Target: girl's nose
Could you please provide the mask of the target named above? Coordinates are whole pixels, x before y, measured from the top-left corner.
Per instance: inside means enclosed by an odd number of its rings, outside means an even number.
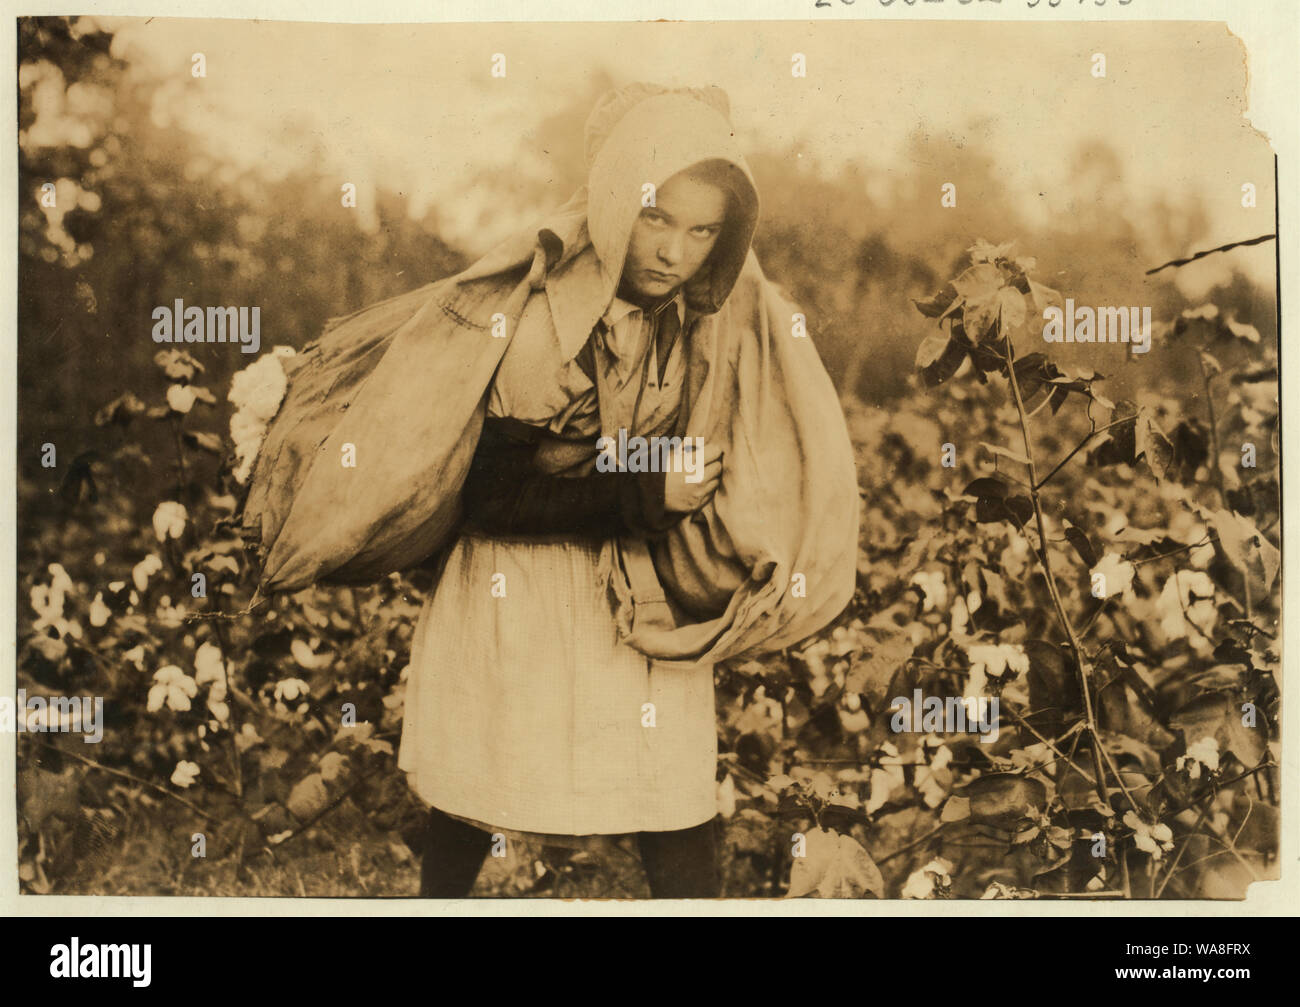
[[[658,257],[665,265],[674,266],[680,261],[682,253],[682,239],[680,235],[675,235],[665,240],[658,250]]]

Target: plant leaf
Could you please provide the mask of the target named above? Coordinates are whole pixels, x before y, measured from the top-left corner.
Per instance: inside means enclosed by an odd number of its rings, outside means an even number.
[[[1191,745],[1205,737],[1215,737],[1221,751],[1231,752],[1248,769],[1258,765],[1267,753],[1267,737],[1261,712],[1256,712],[1255,726],[1249,727],[1244,724],[1241,706],[1229,692],[1221,691],[1199,696],[1175,712],[1170,719],[1171,725],[1182,732],[1185,744]]]
[[[1026,309],[1024,295],[1012,286],[1004,286],[998,292],[998,300],[1001,330],[1004,334],[1012,331],[1024,323],[1026,316]]]
[[[872,708],[877,708],[884,702],[898,667],[913,654],[911,631],[900,627],[896,632],[888,636],[878,644],[872,645],[865,658],[854,661],[845,678],[845,691],[868,695]]]
[[[1027,466],[1031,463],[1027,456],[1004,447],[980,441],[980,445],[994,455],[1007,458],[1011,460]]]
[[[1156,479],[1163,479],[1173,460],[1173,444],[1157,424],[1148,408],[1143,408],[1139,412],[1135,428],[1135,457],[1142,457]]]
[[[878,898],[883,897],[884,881],[878,868],[866,850],[851,836],[816,828],[805,834],[805,856],[796,858],[792,867],[790,886],[787,897],[794,898],[812,894],[822,898],[860,898],[868,894]]]
[[[1281,556],[1279,551],[1258,529],[1248,518],[1225,509],[1219,509],[1212,512],[1210,516],[1225,554],[1232,563],[1247,576],[1253,576],[1256,572],[1256,565],[1265,582],[1265,591],[1269,592],[1280,568]]]
[[[962,495],[983,498],[1003,499],[1009,494],[1011,486],[1002,480],[991,477],[982,477],[974,480],[962,491]]]
[[[1060,293],[1054,289],[1038,283],[1032,279],[1028,281],[1030,295],[1039,314],[1047,307],[1054,304],[1060,306],[1063,301]]]
[[[1066,538],[1089,570],[1097,565],[1098,559],[1089,538],[1081,529],[1074,525],[1066,522],[1064,531]]]
[[[913,299],[913,303],[922,314],[930,318],[942,318],[955,309],[958,298],[957,291],[950,282],[930,298],[924,301]]]
[[[970,817],[973,822],[1006,829],[1026,816],[1027,807],[1031,807],[1041,814],[1046,807],[1047,795],[1045,784],[1035,779],[1014,773],[988,774],[975,779],[962,790],[962,795],[970,800]]]
[[[941,333],[928,335],[922,342],[916,355],[916,365],[925,384],[930,387],[935,387],[952,377],[960,367],[967,354],[967,349],[959,342]]]

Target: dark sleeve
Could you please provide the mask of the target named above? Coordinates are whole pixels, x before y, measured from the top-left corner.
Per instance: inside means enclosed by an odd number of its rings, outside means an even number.
[[[489,534],[512,535],[566,534],[583,537],[604,538],[624,533],[650,538],[671,529],[684,515],[664,509],[664,473],[597,472],[587,476],[567,477],[539,472],[533,463],[537,439],[524,424],[491,418],[487,419],[462,492],[465,529]]]

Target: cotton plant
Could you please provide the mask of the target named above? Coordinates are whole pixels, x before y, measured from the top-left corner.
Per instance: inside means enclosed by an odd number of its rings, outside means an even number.
[[[1175,761],[1175,769],[1180,772],[1186,772],[1190,780],[1198,780],[1205,774],[1214,775],[1220,770],[1220,754],[1217,740],[1212,737],[1204,737],[1188,747],[1186,753],[1177,757]]]
[[[197,683],[177,665],[166,665],[155,672],[153,677],[154,683],[149,692],[147,700],[147,708],[149,712],[158,712],[165,706],[173,711],[182,712],[191,710],[191,701],[197,694]]]
[[[181,788],[188,788],[196,782],[200,774],[200,768],[196,763],[186,760],[181,760],[177,764],[170,778],[170,782]]]
[[[1218,611],[1215,600],[1216,592],[1214,583],[1206,573],[1194,570],[1179,570],[1168,578],[1156,603],[1161,617],[1160,628],[1169,642],[1185,638],[1191,647],[1199,653],[1207,655],[1213,651],[1213,645],[1209,638],[1218,620]]]
[[[238,483],[245,484],[250,476],[268,426],[278,410],[288,387],[288,382],[281,360],[294,354],[292,348],[279,346],[234,375],[227,399],[237,407],[230,420],[230,435],[234,444],[237,463],[234,475]]]
[[[914,778],[914,783],[927,807],[935,808],[942,804],[948,795],[952,784],[952,772],[948,767],[954,757],[951,749],[932,736],[924,740],[923,748],[934,746],[934,750],[928,761],[917,765]]]
[[[1014,677],[1027,675],[1029,668],[1029,658],[1021,644],[972,644],[966,648],[970,669],[963,695],[968,717],[979,717],[979,700],[987,696],[991,677],[1000,685]]]
[[[52,628],[61,637],[81,639],[83,631],[79,621],[65,617],[65,604],[69,595],[75,591],[74,584],[64,567],[58,563],[51,563],[48,568],[51,578],[50,583],[33,585],[30,595],[30,603],[37,616],[31,627],[37,634]]]
[[[230,711],[227,701],[228,684],[226,666],[219,647],[209,642],[204,642],[198,649],[195,656],[195,681],[198,686],[209,685],[206,705],[216,721],[223,725],[229,723]]]
[[[91,626],[95,628],[102,628],[107,624],[112,614],[103,597],[103,591],[98,591],[92,601],[88,616]]]
[[[144,592],[147,588],[151,577],[162,569],[162,560],[157,554],[151,553],[135,564],[131,571],[132,582],[137,592]],[[133,599],[132,604],[137,603]]]
[[[1089,572],[1094,596],[1103,599],[1112,597],[1130,599],[1134,596],[1133,585],[1136,573],[1136,566],[1114,553],[1107,553]]]
[[[306,700],[310,692],[310,684],[298,678],[287,678],[276,683],[274,690],[275,709],[282,714],[288,713],[289,704],[297,702],[296,712],[300,714],[306,713],[308,706]]]
[[[1171,829],[1163,823],[1150,824],[1139,818],[1135,812],[1129,810],[1123,817],[1123,823],[1134,831],[1134,842],[1137,849],[1150,855],[1154,861],[1158,861],[1173,848],[1173,837]]]
[[[922,592],[922,606],[924,612],[947,609],[948,593],[946,581],[942,571],[917,571],[908,583],[918,586]]]
[[[163,543],[170,539],[179,539],[184,533],[189,515],[184,505],[174,501],[163,501],[156,508],[152,518],[152,524],[155,535],[159,542]]]
[[[954,864],[944,858],[940,857],[932,860],[911,874],[904,884],[901,893],[902,899],[932,899],[949,897],[952,883],[951,873]]]
[[[871,771],[869,797],[864,810],[869,814],[873,814],[886,804],[892,794],[903,789],[907,785],[903,766],[910,762],[902,758],[896,746],[891,742],[886,741],[880,745],[878,763]]]
[[[173,384],[168,387],[165,397],[168,405],[173,412],[183,415],[189,413],[196,401],[202,401],[209,404],[215,404],[216,400],[210,391],[202,387],[186,384]]]

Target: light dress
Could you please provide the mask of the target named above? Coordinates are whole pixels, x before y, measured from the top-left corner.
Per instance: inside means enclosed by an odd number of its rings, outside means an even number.
[[[489,831],[571,845],[600,845],[570,839],[689,828],[717,814],[716,766],[717,746],[712,665],[654,661],[617,640],[615,623],[596,569],[602,543],[553,537],[501,538],[462,533],[414,629],[398,764],[423,802]],[[634,434],[671,434],[684,381],[686,324],[670,351],[660,385],[652,321],[637,307],[616,297],[604,315],[605,330],[593,337],[595,366],[603,369],[601,411]],[[574,360],[562,368],[550,426],[558,433],[587,428],[593,446],[600,431],[595,386]],[[487,407],[489,416],[515,416],[509,396],[495,386]],[[667,309],[687,315],[681,297]]]

